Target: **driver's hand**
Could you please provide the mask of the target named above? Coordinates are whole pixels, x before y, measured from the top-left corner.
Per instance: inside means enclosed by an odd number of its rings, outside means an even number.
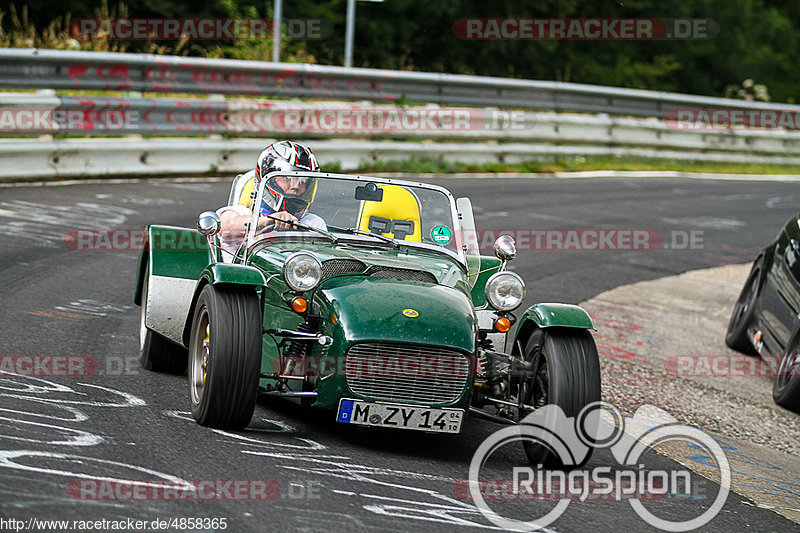
[[[298,220],[295,216],[285,211],[280,211],[282,212],[272,213],[270,220],[275,222],[275,231],[284,231],[289,230],[294,228],[292,222],[297,222]]]

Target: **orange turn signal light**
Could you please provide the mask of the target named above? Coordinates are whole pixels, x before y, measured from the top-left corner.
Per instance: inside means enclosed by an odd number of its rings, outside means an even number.
[[[505,333],[509,331],[511,326],[511,322],[508,318],[504,317],[499,317],[495,322],[495,328],[497,332]]]
[[[291,305],[293,310],[298,313],[303,313],[307,310],[308,306],[307,301],[301,297],[297,297],[292,300]]]

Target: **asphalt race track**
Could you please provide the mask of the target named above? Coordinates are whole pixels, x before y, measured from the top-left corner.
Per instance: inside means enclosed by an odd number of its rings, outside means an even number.
[[[97,365],[92,375],[43,378],[0,376],[0,519],[28,519],[88,520],[224,518],[230,531],[475,531],[496,529],[456,488],[466,478],[474,450],[499,426],[470,419],[460,436],[445,436],[365,430],[337,424],[331,414],[302,410],[290,402],[261,401],[248,431],[230,433],[199,427],[189,415],[187,378],[146,372],[138,366],[138,309],[132,302],[137,250],[89,251],[66,245],[65,236],[75,229],[141,230],[148,222],[193,227],[200,211],[221,206],[227,198],[228,181],[154,180],[134,182],[0,188],[0,325],[0,356],[86,356]],[[437,180],[456,195],[471,197],[479,229],[515,231],[523,239],[533,230],[649,230],[648,250],[533,250],[523,243],[511,267],[527,280],[527,306],[537,301],[581,302],[614,287],[702,268],[750,261],[800,205],[797,183],[675,179],[445,179]],[[153,498],[81,497],[82,482],[114,484],[114,480],[138,480],[140,485],[196,483],[202,480],[261,480],[269,499],[242,502],[233,489],[214,500],[163,501]],[[654,531],[623,501],[574,502],[548,529],[558,531]],[[797,531],[798,525],[731,492],[720,514],[700,529],[704,531]],[[695,515],[708,501],[689,499],[670,502],[667,516]],[[500,478],[503,462],[523,462],[522,450],[507,448],[491,462]],[[650,457],[648,467],[667,470],[677,464],[665,456]],[[608,451],[595,452],[589,467],[614,463]],[[553,503],[529,503],[530,520]],[[224,529],[206,525],[176,529]]]

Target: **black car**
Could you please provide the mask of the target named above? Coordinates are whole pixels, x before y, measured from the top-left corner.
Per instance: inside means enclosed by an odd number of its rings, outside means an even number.
[[[732,313],[726,335],[726,343],[729,347],[747,354],[774,358],[779,364],[773,389],[773,398],[778,405],[800,413],[800,215],[795,215],[783,227],[775,240],[764,249],[757,257]]]

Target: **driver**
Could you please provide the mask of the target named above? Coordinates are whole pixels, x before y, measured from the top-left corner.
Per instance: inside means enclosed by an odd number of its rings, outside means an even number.
[[[224,250],[231,252],[246,233],[246,225],[250,223],[254,198],[262,180],[270,173],[276,171],[290,172],[294,171],[319,172],[319,167],[316,157],[310,148],[291,141],[284,140],[268,145],[259,156],[252,177],[245,185],[238,204],[226,206],[216,210],[222,222],[221,238]],[[268,180],[265,186],[256,232],[262,230],[273,224],[275,231],[292,230],[294,221],[323,230],[327,229],[324,220],[308,211],[316,192],[317,182],[316,178],[293,176],[274,176]]]

